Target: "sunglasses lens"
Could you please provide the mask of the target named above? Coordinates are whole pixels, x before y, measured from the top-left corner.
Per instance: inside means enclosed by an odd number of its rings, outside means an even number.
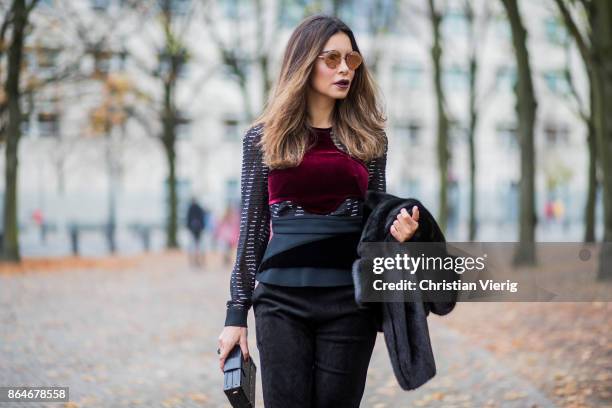
[[[362,60],[361,56],[356,52],[352,52],[348,54],[347,53],[346,60],[347,65],[350,69],[355,70],[361,64]]]
[[[325,61],[328,67],[331,68],[336,68],[340,63],[341,59],[341,55],[340,53],[336,51],[332,51],[332,52],[327,53],[325,57]]]

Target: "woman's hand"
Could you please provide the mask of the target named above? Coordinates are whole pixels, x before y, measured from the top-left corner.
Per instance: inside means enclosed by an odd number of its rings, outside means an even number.
[[[418,228],[419,213],[418,206],[414,205],[412,211],[412,217],[405,208],[402,208],[396,219],[390,228],[390,232],[396,240],[400,242],[404,242],[410,239],[414,234]]]
[[[248,344],[247,339],[248,331],[246,327],[234,326],[225,326],[218,338],[218,346],[220,350],[220,354],[219,358],[220,362],[220,368],[223,373],[225,361],[230,351],[234,348],[235,344],[239,343],[241,348],[244,359],[248,361],[249,355]]]

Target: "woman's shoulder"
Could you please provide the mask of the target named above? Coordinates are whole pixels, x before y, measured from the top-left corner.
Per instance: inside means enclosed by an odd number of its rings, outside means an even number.
[[[263,133],[263,123],[256,123],[258,124],[251,125],[246,132],[244,137],[244,141],[247,142],[254,142],[258,141],[261,137]]]
[[[262,137],[263,133],[263,124],[259,123],[258,124],[252,125],[246,132],[243,138],[243,151],[247,156],[257,160],[258,161],[262,161],[263,155]]]

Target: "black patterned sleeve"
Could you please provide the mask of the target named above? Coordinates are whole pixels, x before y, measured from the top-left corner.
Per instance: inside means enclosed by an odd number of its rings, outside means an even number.
[[[388,141],[385,134],[385,146],[383,155],[370,161],[368,164],[369,178],[368,186],[368,190],[373,190],[382,192],[386,192],[386,165],[387,157]]]
[[[241,216],[239,238],[235,264],[231,275],[230,286],[231,300],[227,301],[227,308],[225,326],[236,326],[247,327],[247,319],[248,311],[251,306],[251,299],[255,281],[255,273],[267,246],[270,234],[270,213],[268,203],[268,168],[263,162],[263,155],[257,143],[261,139],[262,125],[258,125],[248,130],[243,140],[243,149],[241,179]]]

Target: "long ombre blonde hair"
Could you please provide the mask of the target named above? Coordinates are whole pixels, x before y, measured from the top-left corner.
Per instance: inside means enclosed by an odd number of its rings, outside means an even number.
[[[255,120],[254,125],[263,124],[263,133],[260,143],[263,153],[264,163],[271,168],[296,167],[301,161],[309,143],[309,131],[307,121],[307,91],[314,65],[317,59],[330,37],[339,32],[347,34],[350,39],[353,50],[359,52],[355,37],[349,27],[337,18],[323,15],[316,15],[307,18],[295,29],[288,42],[283,59],[280,75],[263,113]],[[346,148],[350,155],[365,162],[381,156],[385,150],[387,141],[383,125],[386,120],[378,103],[377,96],[377,86],[363,62],[356,70],[347,98],[337,100],[333,112],[333,131],[337,138]]]

